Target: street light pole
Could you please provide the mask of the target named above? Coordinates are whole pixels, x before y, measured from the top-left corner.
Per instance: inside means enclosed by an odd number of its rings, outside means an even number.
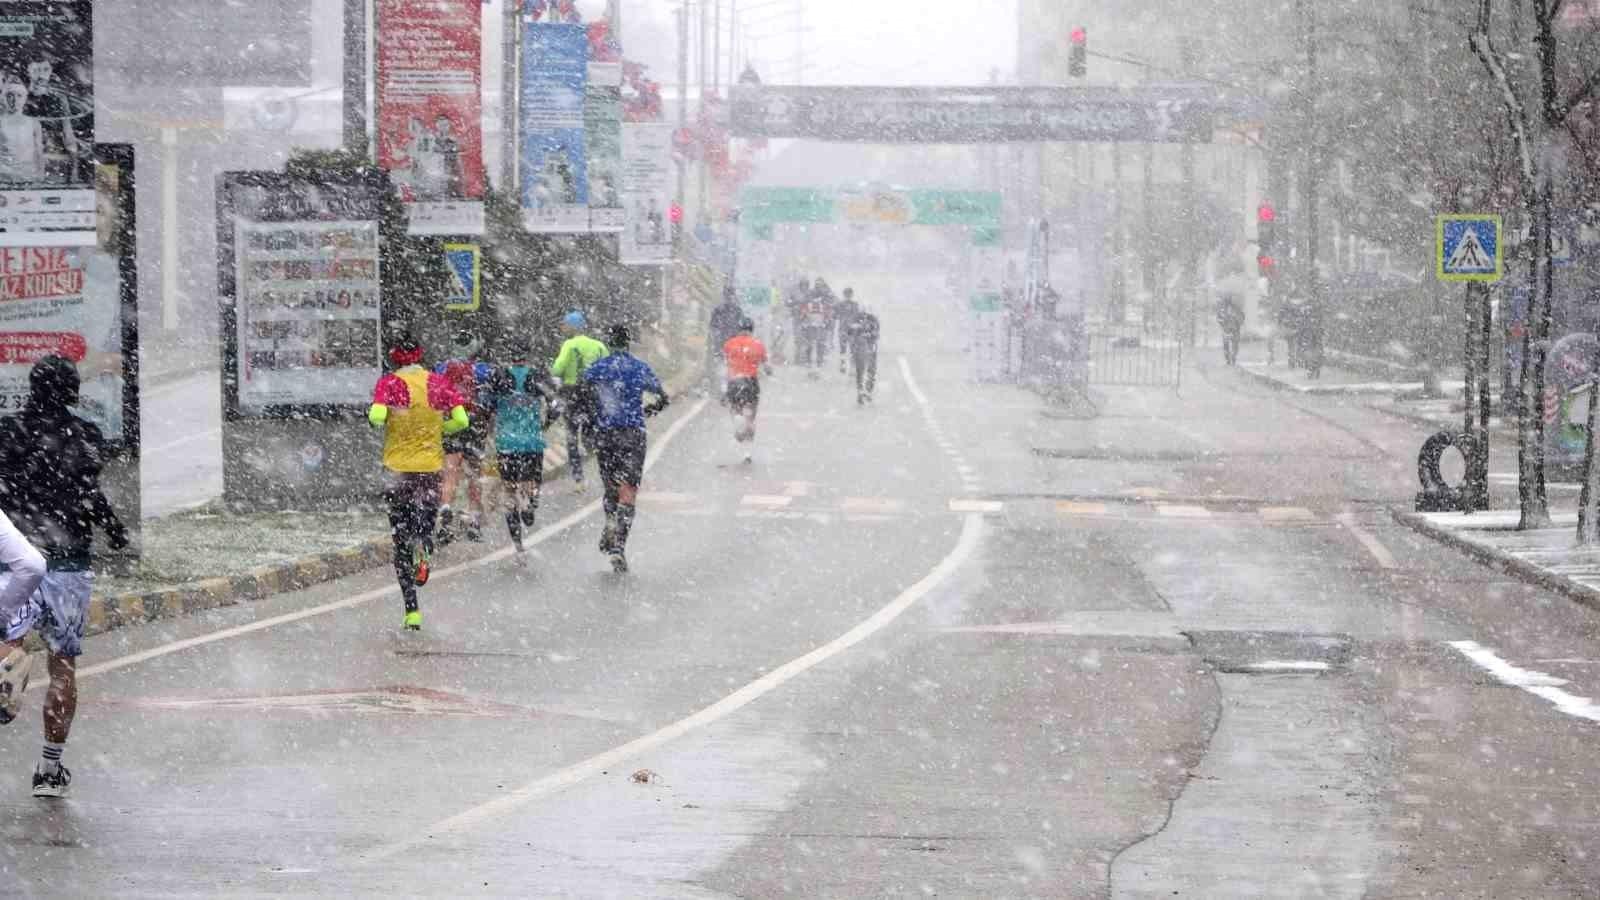
[[[518,75],[521,25],[518,14],[519,0],[500,0],[503,6],[501,122],[502,133],[501,190],[507,197],[515,196],[516,188],[518,148],[517,143],[518,103],[519,92]]]
[[[351,154],[367,157],[369,153],[366,107],[367,99],[367,0],[343,0],[343,146]]]

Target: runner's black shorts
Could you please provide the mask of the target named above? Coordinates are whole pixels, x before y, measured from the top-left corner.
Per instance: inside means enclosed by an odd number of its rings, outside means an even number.
[[[629,485],[638,486],[642,481],[647,449],[647,437],[644,428],[634,429],[616,429],[599,431],[596,438],[596,456],[602,479],[608,486]]]
[[[538,485],[543,484],[543,453],[502,453],[497,456],[501,482],[518,484],[531,483]]]
[[[740,378],[729,381],[726,395],[728,404],[734,411],[754,410],[758,407],[760,399],[760,384],[757,378]]]
[[[444,437],[443,448],[446,454],[460,454],[467,460],[475,464],[481,464],[486,455],[488,433],[486,427],[480,425],[481,418],[475,417],[467,429]]]

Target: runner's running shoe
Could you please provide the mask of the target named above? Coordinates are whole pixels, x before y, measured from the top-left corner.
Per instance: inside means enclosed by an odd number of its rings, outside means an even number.
[[[609,554],[611,564],[615,573],[620,574],[624,574],[628,572],[628,564],[624,555],[620,550],[614,550]]]
[[[427,584],[431,574],[431,554],[425,546],[419,544],[413,547],[413,558],[415,566],[414,583],[419,587]]]
[[[599,547],[600,552],[609,555],[615,553],[615,529],[613,525],[608,524],[604,529],[600,538]]]
[[[420,631],[422,626],[422,619],[420,611],[414,610],[406,613],[404,619],[403,626],[405,630],[414,631]]]
[[[33,655],[21,648],[12,649],[0,665],[0,725],[9,724],[15,717],[23,694],[27,686],[33,664]]]
[[[42,762],[36,768],[32,778],[32,796],[39,798],[61,798],[65,796],[71,783],[71,773],[66,767],[58,764],[53,772],[45,772]]]

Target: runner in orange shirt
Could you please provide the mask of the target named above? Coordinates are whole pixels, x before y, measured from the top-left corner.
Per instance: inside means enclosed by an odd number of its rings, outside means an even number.
[[[735,441],[744,446],[743,460],[746,464],[753,462],[753,446],[755,439],[755,423],[760,397],[759,374],[772,375],[766,348],[762,342],[753,336],[754,323],[746,316],[739,323],[737,333],[723,344],[722,352],[726,361],[728,386],[725,401],[736,421]]]

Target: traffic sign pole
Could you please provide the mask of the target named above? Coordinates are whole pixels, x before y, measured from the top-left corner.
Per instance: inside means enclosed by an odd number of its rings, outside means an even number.
[[[1491,214],[1450,214],[1436,217],[1436,276],[1444,282],[1465,282],[1467,286],[1463,310],[1464,427],[1467,474],[1462,493],[1462,506],[1467,512],[1488,507],[1488,478],[1490,393],[1488,377],[1492,322],[1489,284],[1504,277],[1502,218]]]

